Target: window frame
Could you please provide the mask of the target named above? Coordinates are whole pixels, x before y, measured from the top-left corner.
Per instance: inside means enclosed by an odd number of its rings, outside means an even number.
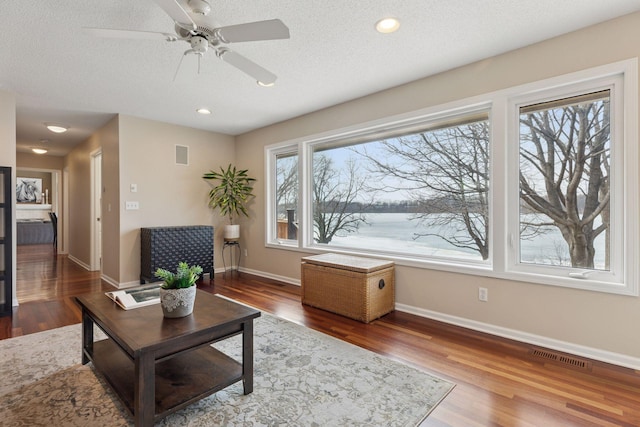
[[[491,107],[489,103],[484,102],[477,104],[415,117],[409,121],[400,121],[386,124],[377,128],[370,129],[360,134],[353,135],[346,139],[335,139],[323,140],[308,144],[309,158],[306,163],[310,172],[307,193],[312,196],[313,157],[315,153],[338,148],[378,141],[382,139],[410,134],[424,133],[452,126],[484,121],[491,124]],[[312,197],[304,199],[307,210],[306,222],[311,225],[305,230],[307,247],[324,251],[354,253],[364,252],[408,262],[413,261],[420,263],[442,263],[454,265],[467,265],[477,267],[491,267],[491,257],[486,260],[461,257],[434,256],[422,255],[410,252],[376,250],[371,248],[367,249],[355,246],[334,246],[330,244],[318,243],[314,241],[313,204]],[[491,222],[491,202],[489,202],[489,233],[486,237],[489,242],[489,253],[491,253],[492,241],[491,230],[493,226]],[[487,149],[491,152],[491,138]],[[491,177],[489,183],[489,194],[491,194]],[[491,157],[487,165],[491,170]]]
[[[265,226],[266,234],[266,240],[268,245],[274,245],[292,248],[297,248],[301,239],[301,232],[298,233],[297,239],[279,239],[277,236],[277,206],[275,202],[277,190],[277,180],[276,176],[277,170],[277,160],[279,156],[296,155],[300,160],[299,148],[299,144],[289,144],[281,146],[269,147],[265,149],[266,194],[265,203],[265,216],[266,222]],[[301,197],[300,185],[298,185],[298,199],[297,208],[300,213]],[[302,231],[302,216],[298,214],[299,231]],[[301,171],[299,159],[298,162],[298,179],[300,182]]]
[[[529,91],[523,91],[507,100],[507,117],[508,140],[513,142],[507,146],[507,181],[506,201],[507,239],[505,245],[506,264],[504,271],[507,278],[556,286],[631,295],[638,295],[637,272],[633,262],[638,252],[636,240],[638,216],[637,199],[637,165],[632,164],[637,157],[637,120],[632,119],[637,116],[637,97],[632,76],[637,74],[634,65],[627,63],[584,72],[582,80],[568,78],[559,84],[551,85],[545,81],[530,85]],[[611,193],[610,270],[606,271],[523,263],[519,259],[520,248],[519,189],[520,133],[519,119],[521,107],[553,100],[572,97],[606,89],[610,90],[610,129],[611,167],[610,183]]]
[[[393,260],[399,265],[461,273],[538,284],[634,296],[638,295],[638,268],[634,265],[638,253],[638,167],[638,121],[637,58],[622,61],[430,107],[412,112],[273,144],[265,147],[265,174],[267,183],[265,204],[266,218],[265,246],[309,253],[335,252],[355,255],[380,256]],[[487,111],[490,129],[489,258],[481,263],[455,259],[444,259],[318,244],[313,242],[312,193],[312,156],[315,148],[345,145],[399,129],[404,129],[472,114]],[[514,260],[518,253],[512,246],[514,221],[519,228],[518,205],[513,203],[514,197],[519,200],[517,175],[519,170],[519,105],[532,99],[559,98],[590,91],[614,81],[612,89],[612,157],[615,144],[622,145],[622,153],[615,154],[615,162],[622,162],[621,171],[612,184],[622,189],[615,202],[621,205],[615,209],[623,222],[622,231],[616,238],[622,239],[623,265],[616,268],[617,277],[603,279],[590,274],[580,277],[559,276],[516,266]],[[275,157],[285,153],[298,154],[298,212],[299,232],[297,241],[279,241],[275,238]]]

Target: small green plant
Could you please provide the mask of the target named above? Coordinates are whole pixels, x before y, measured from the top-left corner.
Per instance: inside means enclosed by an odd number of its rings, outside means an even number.
[[[190,266],[185,262],[179,262],[178,267],[175,273],[165,269],[158,268],[154,274],[157,277],[165,281],[161,287],[164,289],[176,289],[187,288],[193,286],[203,271],[202,267],[198,265]]]

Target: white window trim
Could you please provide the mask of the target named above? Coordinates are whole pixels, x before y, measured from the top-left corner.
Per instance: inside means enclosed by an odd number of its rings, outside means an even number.
[[[639,277],[636,259],[639,254],[638,217],[640,210],[638,206],[638,83],[637,58],[598,67],[431,107],[412,112],[273,144],[265,147],[265,172],[267,184],[265,205],[266,217],[265,246],[308,253],[334,252],[370,256],[383,256],[401,265],[533,283],[625,295],[637,296],[639,291],[638,282]],[[490,230],[490,254],[488,263],[471,263],[458,260],[431,259],[315,244],[313,240],[312,219],[309,175],[313,146],[354,138],[392,127],[404,127],[417,123],[483,109],[489,111],[491,137]],[[624,214],[624,278],[617,284],[588,279],[566,278],[521,271],[514,271],[509,257],[507,220],[508,216],[508,182],[518,164],[511,159],[514,150],[519,153],[518,135],[514,138],[508,124],[514,115],[515,102],[526,96],[531,96],[555,89],[561,92],[568,87],[578,88],[582,83],[588,86],[599,79],[622,75],[624,90],[623,126],[624,152],[623,210]],[[297,152],[299,158],[299,213],[300,231],[297,241],[280,241],[274,239],[275,197],[275,155]]]

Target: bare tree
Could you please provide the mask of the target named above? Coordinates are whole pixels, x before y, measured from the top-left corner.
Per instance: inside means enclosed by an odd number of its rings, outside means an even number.
[[[347,160],[347,168],[338,170],[333,166],[333,161],[325,155],[316,153],[313,158],[313,206],[314,240],[319,243],[330,243],[334,236],[340,232],[348,233],[357,231],[360,225],[366,221],[364,213],[354,210],[354,206],[362,206],[362,203],[356,203],[364,188],[364,179],[357,174],[354,160]]]
[[[279,218],[286,218],[286,211],[289,209],[297,209],[298,199],[298,155],[278,158],[276,164],[276,200],[277,214]]]
[[[489,126],[487,120],[476,122],[389,139],[381,142],[386,155],[372,154],[361,151],[373,165],[372,172],[379,178],[376,182],[389,182],[388,177],[396,178],[392,184],[384,184],[386,191],[406,190],[415,201],[418,207],[414,217],[428,230],[415,233],[416,238],[423,236],[436,236],[456,247],[477,251],[483,259],[487,259],[489,254],[488,230],[489,218],[488,200],[489,182]]]
[[[550,108],[521,114],[520,177],[520,198],[531,210],[543,214],[549,221],[525,224],[529,227],[540,227],[552,225],[558,228],[567,244],[572,267],[593,268],[595,255],[594,240],[609,229],[609,206],[610,194],[609,181],[610,159],[610,120],[608,100],[598,100],[555,108]],[[605,261],[607,269],[609,264],[609,246],[607,237]],[[600,217],[600,225],[595,221]]]

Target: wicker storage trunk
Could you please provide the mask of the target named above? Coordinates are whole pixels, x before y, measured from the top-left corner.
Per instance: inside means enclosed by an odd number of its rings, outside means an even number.
[[[302,298],[302,303],[349,317],[367,323],[384,315],[394,310],[395,298],[394,273],[394,265],[392,261],[385,261],[330,253],[302,258],[301,272]]]

